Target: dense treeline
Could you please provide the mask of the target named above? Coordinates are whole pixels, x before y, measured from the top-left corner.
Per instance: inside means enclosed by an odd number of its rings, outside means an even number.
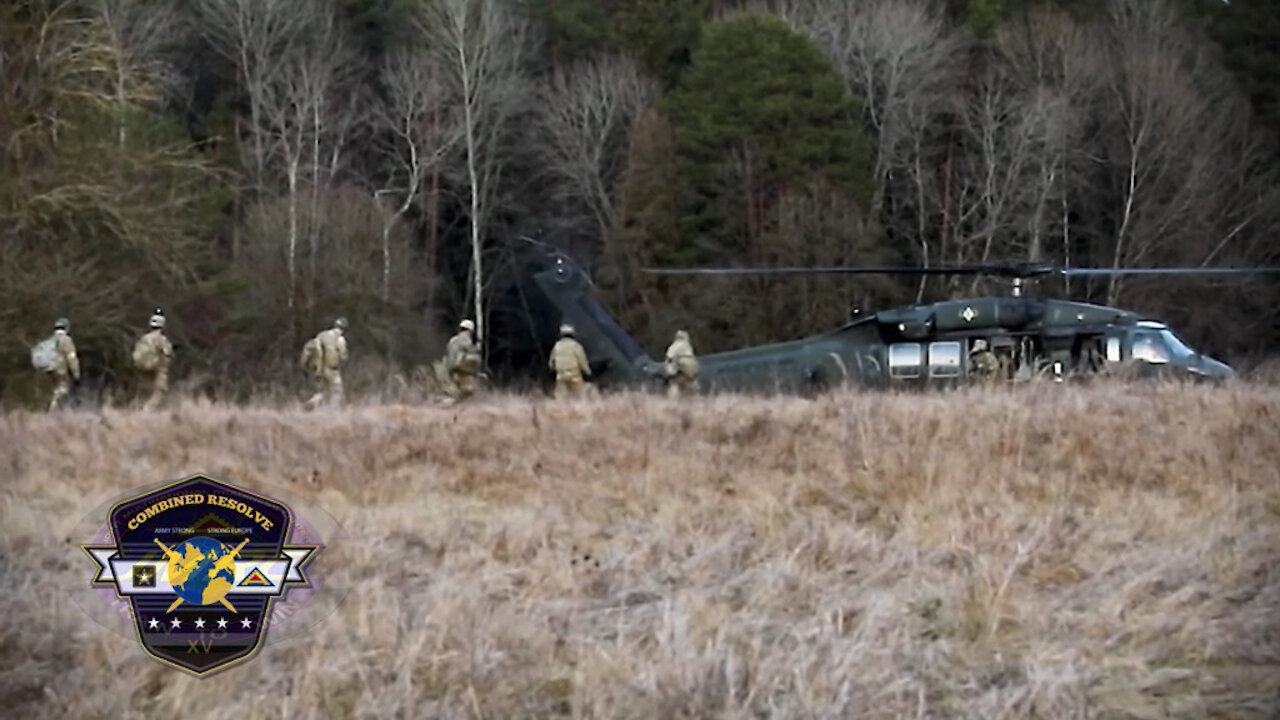
[[[431,361],[459,316],[476,317],[492,369],[521,354],[520,309],[506,302],[530,238],[566,248],[595,276],[605,301],[653,353],[683,326],[703,352],[819,331],[843,319],[849,309],[999,288],[969,281],[832,278],[656,280],[637,271],[646,264],[934,264],[1020,257],[1102,266],[1278,264],[1280,55],[1274,44],[1280,2],[928,0],[526,0],[20,0],[0,8],[0,235],[0,321],[6,398],[31,390],[26,348],[68,315],[88,372],[128,386],[128,346],[155,305],[166,309],[180,357],[174,373],[192,386],[275,373],[284,381],[302,342],[338,314],[350,316],[352,349],[371,378]],[[1058,287],[1079,298],[1131,306],[1175,322],[1190,340],[1232,360],[1272,350],[1280,336],[1275,282],[1122,279]]]

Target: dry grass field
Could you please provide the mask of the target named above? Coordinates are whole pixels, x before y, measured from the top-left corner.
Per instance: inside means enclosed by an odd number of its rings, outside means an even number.
[[[814,400],[717,398],[683,402],[626,394],[564,405],[541,399],[492,397],[458,409],[417,406],[350,407],[327,414],[189,404],[161,412],[12,413],[0,418],[0,523],[0,704],[11,718],[751,718],[1274,718],[1280,715],[1280,387],[1240,383],[1216,389],[1145,384],[920,395],[840,394]],[[312,574],[347,592],[344,602],[309,633],[266,646],[254,660],[206,679],[194,679],[148,658],[135,641],[111,632],[68,598],[92,578],[93,565],[68,534],[81,518],[126,490],[202,471],[265,491],[287,487],[339,520],[343,535],[318,556]]]

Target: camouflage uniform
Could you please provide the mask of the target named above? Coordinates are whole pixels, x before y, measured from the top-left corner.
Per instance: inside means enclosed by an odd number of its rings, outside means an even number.
[[[348,358],[348,349],[345,333],[348,321],[344,318],[338,318],[333,327],[319,333],[314,339],[318,346],[318,364],[314,377],[319,389],[306,403],[308,409],[316,407],[322,402],[329,405],[340,404],[343,399],[343,388],[340,367]]]
[[[567,324],[560,327],[561,338],[552,349],[549,364],[550,369],[555,373],[555,398],[579,397],[583,394],[585,382],[584,377],[590,377],[590,369],[586,354],[581,344],[574,337],[574,328]]]
[[[467,318],[459,324],[460,331],[450,339],[447,345],[444,363],[450,381],[447,389],[450,397],[450,401],[455,403],[474,395],[476,384],[476,374],[479,367],[480,357],[477,345],[473,337],[474,323]]]
[[[695,393],[697,385],[698,362],[687,331],[679,330],[675,334],[674,339],[666,351],[666,374],[669,380],[668,393],[671,397]]]
[[[974,376],[984,383],[990,383],[998,379],[1001,365],[999,361],[988,347],[986,341],[982,339],[976,339],[969,355]]]
[[[55,410],[64,398],[69,395],[71,380],[80,381],[80,368],[75,345],[69,333],[69,321],[61,317],[55,324],[54,334],[58,360],[55,368],[51,373],[55,379],[55,385],[49,407],[49,412]]]
[[[138,351],[154,356],[157,360],[154,369],[145,371],[152,375],[152,392],[144,406],[144,410],[150,410],[159,406],[167,394],[169,370],[173,355],[173,346],[163,331],[166,319],[158,310],[150,319],[150,331],[140,338]]]

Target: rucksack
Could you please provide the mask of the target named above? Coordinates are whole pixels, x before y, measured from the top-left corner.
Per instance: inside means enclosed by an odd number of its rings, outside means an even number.
[[[678,371],[686,376],[693,377],[697,375],[699,365],[696,357],[690,356],[682,356],[677,358],[675,364]]]
[[[151,371],[155,369],[159,362],[159,353],[156,351],[153,343],[148,342],[147,337],[143,336],[135,344],[132,355],[132,359],[135,366],[139,369],[145,371]]]
[[[44,372],[51,372],[57,369],[59,361],[56,337],[51,335],[38,343],[31,350],[31,360],[34,368]]]
[[[300,366],[311,373],[316,373],[320,371],[321,349],[318,336],[313,338],[304,345],[300,359]]]

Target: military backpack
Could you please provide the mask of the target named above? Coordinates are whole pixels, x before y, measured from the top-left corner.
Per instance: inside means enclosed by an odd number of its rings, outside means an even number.
[[[317,336],[308,341],[303,348],[300,359],[300,364],[302,368],[311,373],[315,374],[319,372],[322,353],[319,337]]]
[[[148,336],[144,336],[135,343],[132,355],[132,359],[136,368],[146,372],[154,371],[160,363],[160,354],[157,350],[154,343],[149,341]]]
[[[57,337],[51,335],[35,345],[31,350],[31,360],[34,368],[43,372],[52,372],[58,368]]]
[[[699,365],[698,360],[693,356],[683,355],[675,359],[675,368],[678,373],[691,377],[697,376]]]

